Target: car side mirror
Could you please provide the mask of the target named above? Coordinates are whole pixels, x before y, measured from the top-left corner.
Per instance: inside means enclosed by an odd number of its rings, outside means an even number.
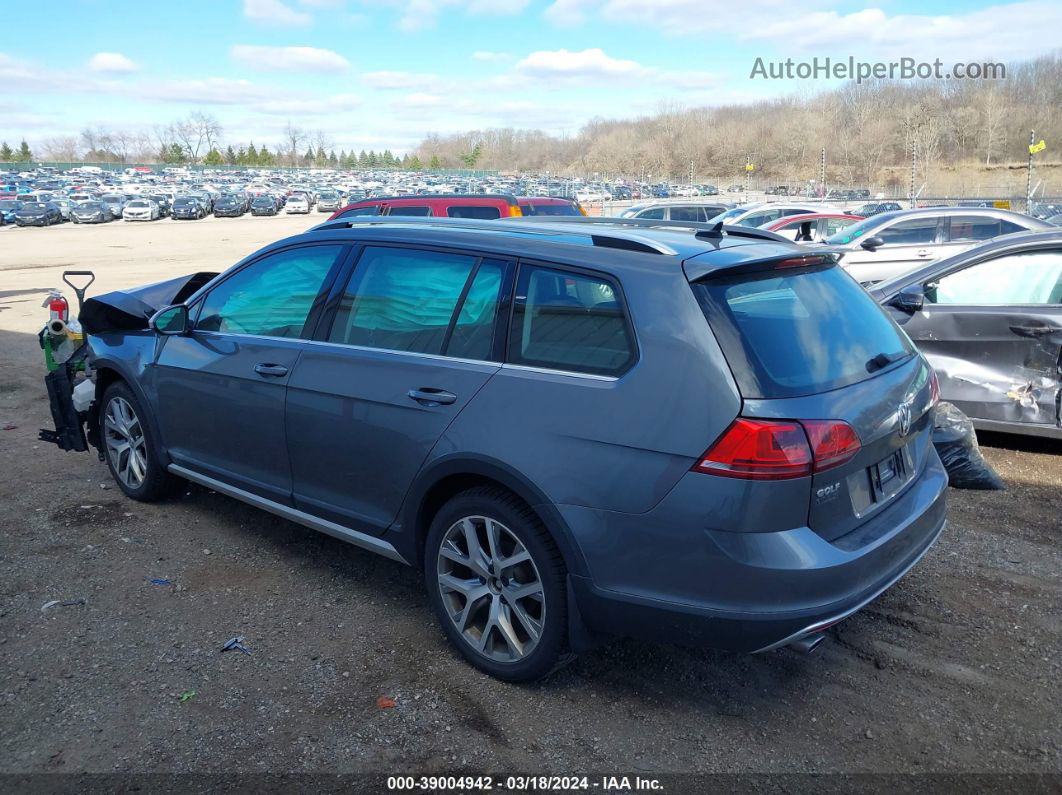
[[[862,248],[868,251],[873,251],[885,244],[884,241],[880,236],[871,236],[865,240],[860,244]]]
[[[923,286],[919,284],[904,287],[893,299],[889,304],[909,314],[913,314],[923,309],[925,298],[925,291]]]
[[[178,304],[163,309],[156,313],[149,321],[150,328],[160,335],[183,335],[189,332],[189,314],[187,306]]]

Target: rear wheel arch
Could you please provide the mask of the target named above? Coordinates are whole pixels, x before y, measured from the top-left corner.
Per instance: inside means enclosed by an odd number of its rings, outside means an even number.
[[[402,515],[407,558],[420,568],[423,564],[426,540],[434,516],[453,497],[472,488],[483,487],[497,488],[509,492],[528,507],[541,522],[560,551],[567,569],[571,574],[586,575],[586,564],[567,524],[552,502],[532,483],[516,471],[506,465],[488,458],[452,457],[441,459],[420,474],[407,495]]]

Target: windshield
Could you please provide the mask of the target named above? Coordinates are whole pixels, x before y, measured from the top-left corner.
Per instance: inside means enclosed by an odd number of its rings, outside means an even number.
[[[77,210],[82,211],[97,211],[103,207],[103,204],[100,202],[84,202],[78,205]]]
[[[36,202],[27,202],[22,205],[21,209],[26,210],[42,210],[46,209],[46,205],[42,203]]]
[[[874,373],[915,353],[909,339],[865,291],[837,265],[811,269],[775,270],[705,279],[693,285],[696,295],[730,365],[744,398],[785,398],[819,393],[864,381]]]
[[[131,208],[145,208],[149,206],[146,201],[137,200],[129,203],[127,206]]]
[[[0,200],[0,209],[4,210],[8,210],[17,209],[21,207],[22,203],[18,201],[14,200]]]
[[[187,205],[196,203],[196,199],[186,198],[177,198],[174,203],[176,205]]]
[[[845,228],[826,239],[826,244],[841,245],[852,242],[883,223],[882,218],[878,216],[864,219]]]

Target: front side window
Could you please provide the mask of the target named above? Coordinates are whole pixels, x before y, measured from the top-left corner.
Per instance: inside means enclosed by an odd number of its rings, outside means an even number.
[[[510,333],[508,361],[516,364],[605,375],[619,375],[635,358],[634,344],[614,286],[606,279],[535,266],[523,266],[521,270]]]
[[[653,209],[649,209],[638,213],[636,217],[640,219],[659,220],[663,220],[664,218],[665,208],[655,208]]]
[[[388,211],[388,215],[393,216],[429,216],[432,214],[429,206],[391,206]]]
[[[197,330],[225,333],[294,338],[305,337],[304,327],[313,304],[332,266],[343,247],[338,245],[325,246],[309,246],[283,251],[258,261],[225,280],[206,297],[196,326]]]
[[[329,335],[330,342],[389,350],[483,359],[489,357],[502,280],[502,264],[489,260],[480,261],[474,256],[403,248],[367,247],[357,263]],[[463,295],[465,299],[456,318],[455,313]]]
[[[1001,256],[971,266],[943,277],[926,289],[926,300],[935,304],[980,305],[1062,305],[1062,250],[1058,251],[1025,252]]]
[[[885,245],[908,245],[929,244],[935,241],[937,222],[937,217],[925,217],[901,221],[885,228],[875,233],[883,240]]]

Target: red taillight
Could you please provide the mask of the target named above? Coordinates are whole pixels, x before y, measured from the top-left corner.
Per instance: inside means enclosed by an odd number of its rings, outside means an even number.
[[[845,422],[836,420],[817,421],[802,421],[810,443],[814,459],[814,471],[823,471],[845,463],[857,454],[861,447],[861,443],[853,428]]]
[[[857,434],[847,423],[837,420],[792,421],[786,420],[757,420],[738,418],[693,467],[693,471],[737,478],[764,480],[787,479],[806,476],[841,465],[856,455],[862,446]]]
[[[940,387],[938,377],[934,370],[930,369],[931,407],[936,406],[940,401]]]
[[[812,455],[805,432],[799,423],[788,421],[767,421],[738,418],[693,467],[695,471],[729,477],[766,480],[794,478],[809,475],[812,470]]]

